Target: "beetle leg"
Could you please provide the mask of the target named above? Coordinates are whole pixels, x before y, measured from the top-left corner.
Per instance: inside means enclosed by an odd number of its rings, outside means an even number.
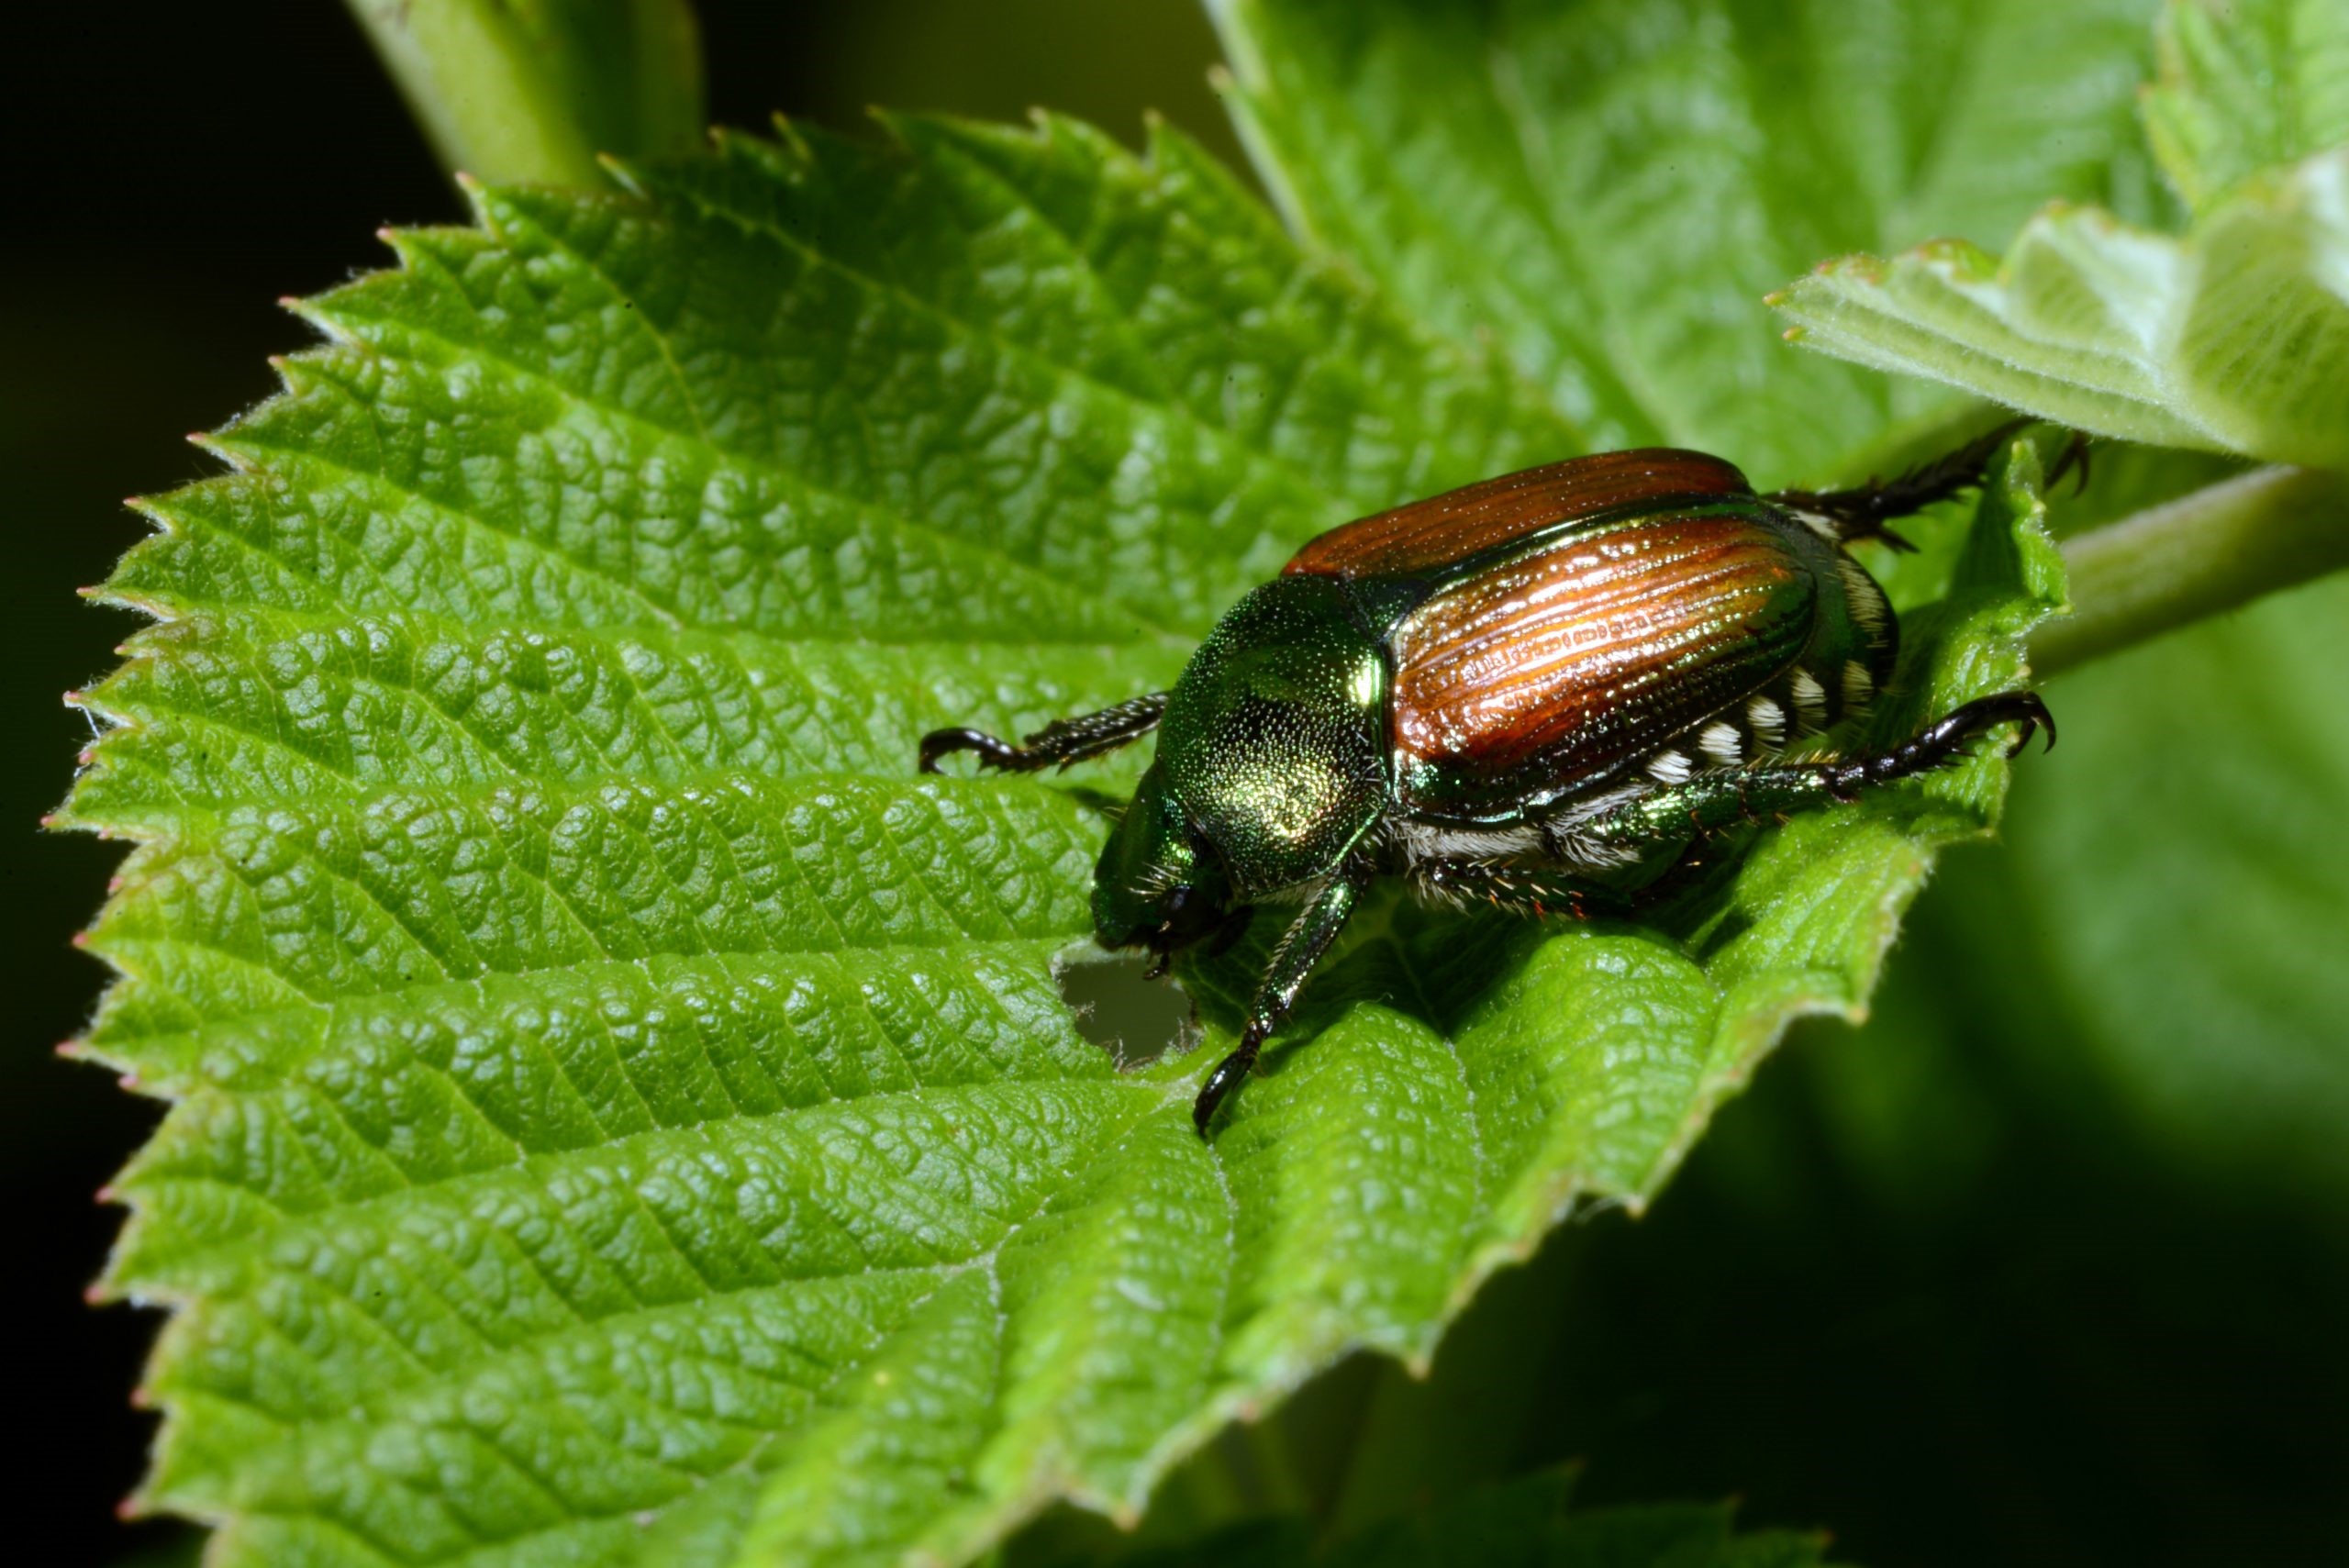
[[[1785,489],[1767,498],[1794,511],[1824,519],[1842,542],[1874,539],[1898,550],[1912,550],[1914,546],[1885,527],[1891,520],[1912,514],[1984,482],[1990,460],[2021,430],[2038,421],[2025,416],[2003,423],[1959,449],[1915,467],[1888,482],[1873,479],[1864,486],[1824,492]],[[2086,438],[2076,432],[2049,478],[2050,486],[2076,463],[2086,483]]]
[[[1357,904],[1369,880],[1365,868],[1351,864],[1340,872],[1307,906],[1277,945],[1249,1008],[1240,1044],[1210,1072],[1195,1102],[1193,1119],[1201,1136],[1205,1137],[1219,1105],[1253,1067],[1264,1043],[1289,1012],[1317,962],[1324,955]]]
[[[2047,749],[2053,750],[2057,732],[2051,713],[2035,692],[2017,691],[1985,697],[1965,704],[1901,744],[1880,753],[1826,766],[1831,790],[1839,799],[1848,799],[1868,784],[1883,783],[1931,770],[1957,759],[1970,740],[2000,724],[2013,723],[2021,726],[2016,739],[2007,747],[2007,757],[2019,756],[2039,728],[2045,728]]]
[[[973,728],[943,728],[925,734],[919,744],[919,771],[936,773],[940,759],[958,750],[976,752],[980,766],[1008,772],[1031,772],[1056,765],[1063,768],[1078,761],[1121,747],[1147,734],[1158,725],[1167,705],[1168,694],[1163,692],[1134,698],[1097,712],[1052,722],[1027,736],[1017,745]]]
[[[1641,849],[1677,839],[1714,833],[1767,815],[1852,801],[1865,788],[1925,773],[1957,760],[1970,742],[1999,725],[2019,724],[2021,732],[2006,751],[2012,758],[2042,727],[2053,747],[2054,724],[2043,700],[2034,693],[2015,690],[1966,703],[1898,745],[1879,752],[1834,762],[1710,771],[1676,784],[1660,785],[1575,822],[1574,830],[1586,843]]]

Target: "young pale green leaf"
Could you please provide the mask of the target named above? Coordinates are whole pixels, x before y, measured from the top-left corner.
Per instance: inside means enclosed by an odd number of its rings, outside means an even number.
[[[2070,426],[2123,439],[2327,467],[2349,465],[2349,148],[2248,179],[2213,205],[2181,239],[2134,229],[2096,207],[2054,207],[2034,218],[2002,260],[1961,242],[1938,242],[1885,261],[1859,255],[1827,263],[1774,298],[1808,344],[1860,363],[1942,380]]]
[[[1804,342],[1849,361],[1947,382],[2063,423],[2125,439],[2327,467],[2349,465],[2349,24],[2338,5],[2250,0],[2220,16],[2196,0],[2174,0],[2164,20],[2164,81],[2148,95],[2148,126],[2165,167],[2197,211],[2180,236],[2137,228],[2099,207],[2054,206],[2035,216],[2002,259],[1962,241],[1935,241],[1885,261],[1863,253],[1827,262],[1773,297]]]
[[[176,1308],[147,1381],[167,1417],[143,1502],[220,1524],[219,1562],[861,1563],[965,1560],[1054,1497],[1131,1518],[1174,1458],[1356,1345],[1422,1360],[1475,1284],[1586,1197],[1642,1204],[1793,1015],[1858,1012],[1934,849],[1992,820],[2007,773],[1996,755],[1779,829],[1670,928],[1479,929],[1394,904],[1370,909],[1212,1145],[1188,1126],[1203,1051],[1127,1073],[1079,1034],[1054,985],[1055,959],[1082,936],[1097,818],[1049,782],[915,776],[915,737],[949,720],[1011,730],[1164,684],[1218,612],[1314,532],[1352,515],[1575,448],[1579,433],[1505,361],[1405,320],[1346,265],[1299,252],[1230,179],[1171,134],[1140,160],[1063,121],[1022,132],[913,119],[892,149],[797,135],[625,170],[626,195],[476,188],[477,228],[395,235],[401,265],[299,306],[330,341],[284,363],[285,392],[212,440],[233,473],[148,504],[161,533],[125,560],[106,595],[158,617],[85,705],[108,722],[65,817],[137,842],[90,944],[120,970],[85,1047],[173,1105],[117,1189],[133,1210],[106,1288]],[[2027,445],[2004,461],[1962,541],[1943,529],[1904,594],[1904,667],[1876,737],[2021,678],[2021,635],[2062,596]],[[1207,1052],[1229,1045],[1228,971],[1204,970]]]
[[[648,155],[688,149],[701,134],[703,100],[697,26],[687,0],[345,0],[363,26],[447,168],[467,170],[484,179],[595,185],[602,183],[599,156]]]
[[[1462,1562],[1497,1568],[1817,1568],[1824,1560],[1820,1538],[1784,1531],[1736,1532],[1727,1507],[1687,1505],[1570,1509],[1573,1474],[1554,1472],[1533,1474],[1330,1541],[1319,1543],[1306,1521],[1283,1518],[1238,1526],[1181,1549],[1140,1554],[1130,1568],[1445,1568]]]
[[[2059,5],[1991,5],[1970,0],[1744,6],[1723,0],[1504,0],[1490,6],[1420,6],[1408,0],[1210,0],[1232,61],[1234,108],[1268,183],[1300,229],[1358,260],[1415,312],[1464,339],[1489,336],[1600,446],[1663,441],[1731,453],[1766,485],[1867,473],[1888,429],[1948,414],[1947,393],[1787,351],[1755,300],[1822,256],[1905,243],[1922,231],[2004,236],[2051,195],[2145,206],[2151,184],[2132,121],[2133,95],[2148,67],[2150,0],[2070,0]]]

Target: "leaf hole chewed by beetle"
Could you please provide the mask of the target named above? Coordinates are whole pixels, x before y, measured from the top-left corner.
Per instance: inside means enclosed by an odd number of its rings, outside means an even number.
[[[1135,1071],[1194,1042],[1198,1033],[1193,997],[1171,977],[1147,980],[1148,955],[1102,952],[1087,944],[1063,953],[1053,964],[1054,980],[1081,1035],[1103,1050],[1120,1071]]]

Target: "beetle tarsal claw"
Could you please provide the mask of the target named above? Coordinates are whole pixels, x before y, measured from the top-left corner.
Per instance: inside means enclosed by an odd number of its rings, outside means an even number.
[[[2012,717],[2020,724],[2020,732],[2005,752],[2009,759],[2020,756],[2041,728],[2045,730],[2045,751],[2052,751],[2056,742],[2056,728],[2052,715],[2041,698],[2034,693],[2010,694],[2011,706],[2017,710]]]
[[[925,733],[918,744],[918,764],[921,773],[938,774],[940,762],[944,756],[962,750],[976,752],[981,765],[1000,768],[1014,766],[1019,754],[1019,748],[985,732],[970,728],[947,728]]]
[[[2068,472],[2076,471],[2074,495],[2084,493],[2090,477],[2090,439],[2087,432],[2076,429],[2071,432],[2064,449],[2047,475],[2045,488],[2052,491]]]
[[[1193,1106],[1193,1124],[1202,1138],[1207,1136],[1218,1108],[1233,1087],[1253,1069],[1264,1040],[1269,1036],[1270,1029],[1261,1023],[1251,1023],[1243,1031],[1239,1045],[1218,1063],[1203,1084]]]

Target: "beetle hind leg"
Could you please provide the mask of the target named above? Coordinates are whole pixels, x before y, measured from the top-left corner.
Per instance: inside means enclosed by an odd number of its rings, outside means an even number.
[[[1865,485],[1824,492],[1788,489],[1774,493],[1766,498],[1823,526],[1842,543],[1873,539],[1897,550],[1913,550],[1915,546],[1886,525],[1984,483],[1990,460],[2021,430],[2039,421],[2027,417],[2008,420],[1962,447],[1911,469],[1889,481],[1872,479]],[[2076,467],[2084,486],[2087,472],[2086,436],[2076,431],[2048,476],[2049,487]]]
[[[1121,747],[1147,734],[1160,723],[1169,697],[1163,692],[1134,698],[1097,712],[1052,722],[1014,744],[974,728],[951,728],[930,731],[920,740],[918,754],[920,773],[936,773],[941,758],[954,751],[972,751],[982,767],[1007,772],[1032,772],[1053,766],[1064,768],[1074,762]]]
[[[2047,749],[2052,750],[2056,740],[2056,726],[2043,699],[2035,692],[2015,691],[1977,699],[1961,706],[1904,742],[1878,753],[1828,766],[1831,791],[1846,800],[1865,786],[1926,772],[1954,761],[1971,740],[1998,725],[2015,724],[2020,731],[2005,751],[2009,758],[2019,756],[2040,728],[2045,731]]]
[[[1707,835],[1805,809],[1853,801],[1869,787],[1927,773],[1958,760],[1973,741],[2002,725],[2021,727],[2006,753],[2013,757],[2043,728],[2052,749],[2056,730],[2050,712],[2036,693],[2015,690],[1967,702],[1894,747],[1839,762],[1710,770],[1681,782],[1634,791],[1572,822],[1575,837],[1594,854],[1616,846],[1629,851]]]

